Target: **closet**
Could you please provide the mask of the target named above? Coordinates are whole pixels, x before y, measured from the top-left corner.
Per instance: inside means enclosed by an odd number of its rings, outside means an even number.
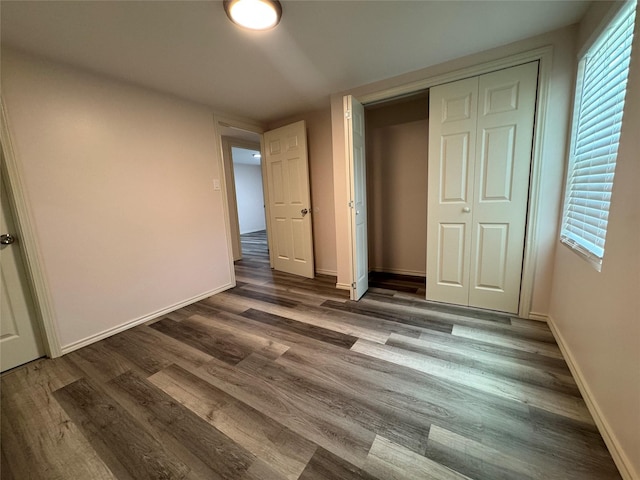
[[[485,74],[431,87],[427,92],[366,107],[366,209],[368,226],[364,232],[369,257],[361,262],[363,271],[373,271],[426,277],[426,299],[434,301],[518,314],[524,252],[538,76],[538,60]],[[354,249],[353,258],[361,259],[358,252],[367,252],[363,247]],[[349,123],[351,110],[346,106],[345,117]],[[362,208],[352,208],[354,214],[361,213]]]
[[[538,71],[538,61],[430,88],[427,235],[427,299],[437,301],[514,313],[518,312],[525,235]]]
[[[368,263],[370,271],[425,277],[426,272],[426,249],[427,192],[426,188],[428,141],[428,91],[418,94],[366,107],[365,112],[366,138],[366,168],[368,227]]]

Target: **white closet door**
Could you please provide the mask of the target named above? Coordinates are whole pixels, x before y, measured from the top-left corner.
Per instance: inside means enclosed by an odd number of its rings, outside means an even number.
[[[478,121],[476,147],[477,154],[474,184],[474,194],[472,210],[471,274],[469,306],[514,313],[518,312],[529,185],[538,67],[536,62],[484,75],[479,78]]]
[[[349,95],[342,98],[345,117],[345,130],[347,142],[347,157],[349,168],[350,194],[351,241],[352,250],[351,254],[352,262],[352,286],[350,298],[358,301],[368,289],[368,251],[367,216],[366,182],[365,147],[365,129],[364,108],[358,100]]]
[[[467,306],[469,294],[469,268],[471,249],[471,234],[472,218],[471,214],[475,159],[478,77],[434,87],[430,91],[428,187],[427,252],[427,299]]]
[[[477,77],[435,87],[430,90],[430,102],[427,252],[427,299],[437,301],[514,313],[518,312],[527,207],[537,80],[537,63],[530,63]]]

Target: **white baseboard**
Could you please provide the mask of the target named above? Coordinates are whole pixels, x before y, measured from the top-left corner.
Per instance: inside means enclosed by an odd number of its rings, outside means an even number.
[[[350,284],[342,283],[336,283],[336,287],[337,289],[348,290],[350,291],[352,288]]]
[[[549,321],[549,316],[546,314],[539,313],[535,312],[529,312],[528,319],[548,323]]]
[[[584,377],[580,368],[560,331],[551,315],[547,316],[547,322],[556,340],[588,408],[605,443],[621,475],[624,480],[639,480],[640,476],[633,466],[626,454],[618,442],[616,437],[601,411]]]
[[[62,347],[62,355],[66,354],[99,341],[133,327],[151,320],[208,297],[226,290],[232,288],[233,284],[228,284],[216,289],[206,292],[169,306],[157,311],[129,321],[101,332]]]
[[[315,270],[316,274],[319,274],[333,276],[337,276],[337,271],[333,270],[323,269],[317,269]]]
[[[426,272],[422,271],[410,270],[404,269],[390,268],[376,267],[370,269],[370,271],[377,272],[390,273],[395,274],[412,276],[425,277],[426,279]]]

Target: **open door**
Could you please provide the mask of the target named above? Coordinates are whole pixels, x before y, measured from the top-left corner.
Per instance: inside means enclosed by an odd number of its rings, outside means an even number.
[[[36,314],[30,289],[26,274],[20,242],[13,214],[9,204],[9,197],[4,179],[0,179],[0,232],[2,236],[0,242],[0,371],[5,371],[43,356],[44,352],[36,319]]]
[[[350,200],[349,204],[351,225],[350,230],[352,271],[351,300],[359,300],[368,289],[368,255],[366,182],[364,112],[364,108],[356,99],[349,95],[344,97],[343,103],[345,116],[346,155],[348,167],[348,176],[350,184]]]
[[[310,278],[314,278],[314,266],[309,175],[306,134],[306,123],[302,121],[264,133],[264,143],[267,184],[268,209],[270,236],[270,251],[273,269]]]

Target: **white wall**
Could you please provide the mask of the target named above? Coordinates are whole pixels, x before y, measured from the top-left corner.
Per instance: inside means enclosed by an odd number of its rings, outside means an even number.
[[[550,313],[552,319],[604,424],[606,437],[611,436],[609,444],[615,447],[629,467],[628,478],[640,479],[640,190],[638,186],[640,179],[640,134],[640,18],[637,19],[623,121],[615,174],[602,270],[598,272],[556,239],[557,251],[555,259]],[[590,9],[581,25],[580,37],[584,42],[605,15],[603,5],[596,2]]]
[[[251,165],[234,163],[234,172],[240,234],[248,233],[265,230],[266,228],[262,176],[262,170],[260,165]]]
[[[369,270],[422,276],[426,274],[427,173],[428,167],[428,96],[422,95],[417,98],[406,99],[366,109],[366,149],[369,261]]]
[[[411,83],[542,47],[553,45],[553,63],[550,75],[550,88],[547,106],[547,120],[543,133],[542,170],[539,215],[542,220],[537,231],[538,254],[535,260],[535,275],[532,299],[530,305],[531,311],[540,314],[548,313],[554,253],[556,245],[557,222],[560,206],[563,181],[563,172],[574,69],[576,26],[571,26],[528,39],[378,82],[363,86],[348,92],[341,92],[331,96],[331,106],[333,153],[334,194],[336,225],[336,255],[338,283],[344,285],[350,283],[350,267],[348,231],[349,227],[347,179],[345,165],[345,148],[342,106],[342,96],[347,93],[358,97]]]
[[[5,104],[13,150],[22,175],[23,187],[31,214],[52,300],[56,325],[62,347],[70,349],[84,341],[186,301],[230,286],[231,274],[222,193],[213,189],[213,179],[220,176],[213,125],[213,112],[208,108],[4,49],[2,53],[2,97]]]

